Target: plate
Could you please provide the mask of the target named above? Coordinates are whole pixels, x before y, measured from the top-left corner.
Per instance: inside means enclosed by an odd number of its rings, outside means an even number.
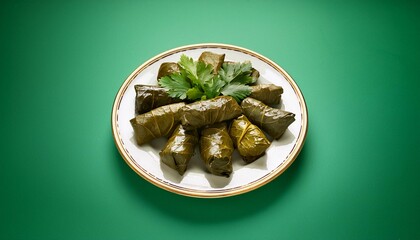
[[[253,51],[237,46],[211,43],[213,44],[198,44],[179,47],[157,55],[144,63],[128,76],[117,93],[113,106],[111,119],[113,135],[116,146],[125,162],[139,175],[154,185],[174,193],[194,197],[209,198],[226,197],[245,193],[261,187],[276,178],[288,168],[296,158],[303,146],[308,126],[308,115],[304,98],[297,84],[285,70],[269,59]],[[203,51],[209,51],[225,55],[225,60],[239,62],[250,60],[253,67],[260,72],[259,83],[272,83],[283,87],[282,101],[279,108],[296,114],[295,119],[283,136],[278,140],[274,140],[264,156],[252,163],[246,165],[242,160],[236,150],[233,155],[233,172],[229,178],[212,175],[206,171],[205,166],[201,161],[198,146],[194,156],[191,160],[187,170],[183,176],[160,162],[159,153],[165,143],[166,139],[160,138],[141,146],[137,145],[134,138],[134,133],[129,121],[135,116],[134,111],[135,96],[134,85],[139,84],[157,85],[156,75],[162,62],[178,62],[182,53],[196,60]]]

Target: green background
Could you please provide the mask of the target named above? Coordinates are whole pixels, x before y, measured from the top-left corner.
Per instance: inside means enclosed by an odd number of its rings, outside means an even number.
[[[0,239],[268,239],[420,239],[419,135],[420,43],[420,5],[418,1],[351,1],[345,4],[334,1],[242,1],[4,1],[0,4],[1,44],[1,82]],[[136,67],[153,56],[175,47],[204,42],[227,43],[251,49],[277,62],[295,79],[305,96],[309,112],[309,130],[304,148],[294,164],[281,176],[264,187],[243,195],[221,199],[198,199],[181,196],[162,190],[145,181],[129,168],[121,158],[113,142],[110,120],[113,100],[121,84]]]

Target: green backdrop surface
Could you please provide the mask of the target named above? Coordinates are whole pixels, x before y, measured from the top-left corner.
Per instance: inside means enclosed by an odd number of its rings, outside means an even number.
[[[353,1],[346,3],[331,1],[69,1],[42,1],[4,1],[0,2],[1,50],[1,91],[0,230],[0,239],[351,239],[420,239],[420,156],[419,152],[420,26],[420,4],[416,1]],[[121,158],[113,142],[110,120],[114,97],[126,77],[140,64],[161,52],[180,46],[206,42],[227,43],[251,49],[277,62],[294,78],[304,94],[309,112],[309,129],[305,146],[294,164],[276,180],[261,188],[246,194],[222,199],[198,199],[181,196],[162,190],[145,181],[129,168]]]

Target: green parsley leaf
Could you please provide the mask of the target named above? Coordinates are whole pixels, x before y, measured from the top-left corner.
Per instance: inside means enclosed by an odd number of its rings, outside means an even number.
[[[213,66],[209,64],[207,64],[201,61],[198,61],[196,65],[197,69],[197,77],[199,81],[200,84],[203,85],[215,76],[216,75],[212,74],[213,68]]]
[[[191,85],[187,78],[181,73],[173,73],[173,74],[160,78],[159,83],[160,86],[166,88],[169,96],[174,98],[185,99],[187,96],[187,92],[191,87]]]
[[[180,59],[179,64],[185,73],[187,77],[191,80],[193,87],[187,94],[188,99],[193,100],[202,99],[204,94],[207,99],[220,95],[220,90],[223,86],[217,77],[217,81],[213,73],[213,69],[212,65],[208,64],[201,61],[195,61],[191,58],[184,55],[182,55]]]
[[[203,89],[205,94],[207,98],[208,99],[213,98],[220,95],[221,91],[225,84],[225,82],[220,80],[221,79],[217,76],[215,76],[209,80],[205,83],[204,82]]]
[[[246,97],[251,93],[251,87],[247,85],[245,85],[238,83],[227,84],[221,91],[221,94],[231,96],[238,102],[239,102]]]
[[[250,75],[252,67],[251,63],[250,61],[246,61],[242,63],[227,62],[229,63],[223,63],[221,69],[219,70],[219,74],[222,80],[228,83],[233,82],[238,82],[244,84],[248,84],[253,81],[251,76]]]
[[[190,58],[183,54],[182,56],[181,54],[180,60],[178,63],[179,66],[186,72],[186,76],[190,79],[192,83],[197,85],[199,84],[197,70],[197,62],[196,62],[191,58]]]
[[[234,97],[239,102],[251,93],[251,89],[247,84],[255,82],[257,77],[251,76],[252,70],[251,61],[246,61],[242,63],[235,63],[231,62],[223,63],[221,68],[217,74],[214,74],[212,65],[206,63],[201,61],[195,61],[191,58],[183,54],[180,58],[178,64],[180,67],[180,72],[169,75],[164,77],[159,80],[159,85],[165,88],[170,96],[176,98],[193,100],[191,101],[210,99],[218,96],[222,94]]]
[[[180,59],[179,64],[183,71],[185,71],[186,75],[191,81],[193,85],[199,86],[202,88],[206,82],[208,82],[212,77],[213,79],[214,74],[212,73],[213,69],[212,65],[204,63],[205,62],[199,61],[195,61],[191,58],[190,58],[183,54]]]
[[[231,81],[231,83],[238,83],[247,85],[248,84],[254,83],[256,80],[249,75],[241,74]]]
[[[192,87],[194,88],[190,88],[186,93],[188,99],[191,100],[197,100],[201,99],[201,97],[205,94],[197,87]]]

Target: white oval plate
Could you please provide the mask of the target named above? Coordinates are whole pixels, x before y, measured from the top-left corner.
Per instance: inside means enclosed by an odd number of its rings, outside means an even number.
[[[157,55],[140,66],[125,80],[118,92],[115,99],[112,112],[112,129],[115,142],[118,149],[123,158],[131,168],[146,180],[159,187],[178,194],[195,197],[210,198],[232,196],[251,191],[273,180],[288,168],[300,152],[306,136],[307,128],[307,109],[302,93],[292,78],[279,66],[267,58],[253,51],[240,47],[223,44],[198,44],[176,48]],[[207,172],[204,165],[201,161],[197,146],[195,155],[194,155],[185,174],[181,176],[174,170],[161,163],[159,157],[159,152],[167,139],[162,138],[154,140],[152,143],[140,146],[136,144],[129,120],[135,116],[134,111],[135,96],[134,85],[139,84],[157,85],[156,75],[162,62],[178,62],[182,53],[196,60],[203,51],[208,51],[225,54],[225,60],[231,61],[242,62],[247,60],[251,61],[253,67],[260,72],[259,83],[272,83],[283,87],[282,102],[280,108],[296,114],[295,120],[281,138],[272,142],[265,155],[251,164],[246,165],[235,150],[233,157],[233,172],[229,178],[215,176]]]

